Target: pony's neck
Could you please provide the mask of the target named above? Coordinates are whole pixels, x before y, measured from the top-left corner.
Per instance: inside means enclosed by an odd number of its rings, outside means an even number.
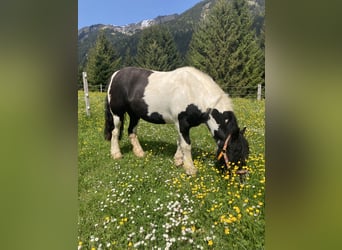
[[[217,121],[210,113],[208,121],[206,123],[207,126],[214,139],[216,142],[217,143],[221,140],[226,136],[221,124],[217,122]]]
[[[228,121],[233,120],[233,123],[235,123],[235,118],[233,112],[233,106],[231,100],[228,96],[228,95],[223,92],[222,93],[219,97],[214,105],[211,106],[215,108],[208,109],[208,113],[209,117],[206,123],[213,137],[217,143],[221,140],[225,140],[228,135],[228,130],[227,132],[228,127],[227,125]]]
[[[210,111],[208,120],[207,120],[206,124],[217,144],[219,144],[227,138],[228,134],[233,133],[233,132],[238,130],[237,123],[234,113],[231,111],[226,111],[222,113],[215,109],[214,109]]]
[[[209,118],[206,123],[206,124],[212,135],[214,138],[215,132],[216,130],[217,132],[219,128],[219,124],[217,124],[217,123],[213,117],[212,114],[209,114]]]

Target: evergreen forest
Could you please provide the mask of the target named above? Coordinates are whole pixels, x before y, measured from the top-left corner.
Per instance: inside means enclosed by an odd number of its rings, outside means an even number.
[[[97,91],[105,87],[111,75],[117,70],[126,66],[133,66],[162,71],[169,71],[184,66],[193,66],[208,74],[219,84],[221,88],[232,96],[249,97],[250,93],[256,93],[257,84],[265,85],[265,51],[265,41],[264,0],[255,1],[239,0],[204,0],[185,12],[169,21],[139,30],[129,35],[114,31],[110,29],[91,27],[96,32],[79,33],[78,49],[79,53],[79,68],[78,87],[82,89],[82,72],[86,70],[88,77],[89,89]]]

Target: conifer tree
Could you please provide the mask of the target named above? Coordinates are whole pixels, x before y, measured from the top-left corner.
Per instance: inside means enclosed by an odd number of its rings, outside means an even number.
[[[119,69],[120,62],[121,58],[117,54],[113,46],[105,36],[105,35],[102,31],[98,37],[94,46],[90,49],[86,68],[89,86],[96,89],[102,84],[102,86],[106,86],[107,82],[110,77],[115,71]]]
[[[133,65],[134,63],[133,58],[131,54],[131,50],[129,46],[127,46],[127,47],[124,58],[123,59],[123,63],[122,63],[124,67],[134,66]]]
[[[207,73],[226,91],[232,95],[246,96],[251,89],[255,90],[258,83],[263,83],[263,67],[262,52],[257,44],[254,32],[251,28],[252,23],[247,4],[245,0],[234,0],[230,1],[224,0],[219,0],[199,26],[193,35],[190,45],[190,49],[187,58],[189,64],[194,66]]]
[[[151,69],[155,70],[166,71],[172,70],[176,68],[180,65],[180,56],[175,43],[171,34],[167,29],[161,26],[152,26],[152,27],[145,29],[142,34],[138,43],[136,60],[136,64],[140,67]]]

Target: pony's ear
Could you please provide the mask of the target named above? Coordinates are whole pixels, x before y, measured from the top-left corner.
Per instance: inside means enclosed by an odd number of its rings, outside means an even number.
[[[243,136],[246,130],[246,127],[244,127],[240,132]]]

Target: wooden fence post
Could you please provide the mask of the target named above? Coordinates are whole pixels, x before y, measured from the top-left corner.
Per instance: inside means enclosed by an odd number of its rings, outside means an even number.
[[[83,84],[85,96],[85,99],[86,113],[88,117],[90,114],[90,109],[89,96],[88,85],[87,78],[87,74],[86,72],[82,72],[83,80]]]
[[[261,94],[262,92],[261,89],[262,91],[261,84],[258,84],[257,95],[257,100],[261,100]]]

